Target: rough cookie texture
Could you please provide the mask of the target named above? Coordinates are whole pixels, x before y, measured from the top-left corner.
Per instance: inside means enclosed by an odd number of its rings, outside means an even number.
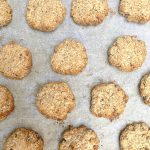
[[[91,96],[92,97],[91,104],[91,112],[97,117],[102,117],[110,119],[113,119],[117,117],[122,113],[123,113],[126,106],[127,100],[128,102],[128,97],[124,91],[119,86],[114,84],[115,83],[102,83],[97,85],[92,89]]]
[[[27,8],[26,18],[29,25],[33,28],[37,30],[44,31],[52,31],[56,29],[64,20],[66,15],[66,9],[64,5],[63,5],[61,0],[29,0]]]
[[[125,17],[126,17],[128,21],[138,23],[145,23],[149,21],[150,19],[150,1],[148,0],[121,0],[120,5],[120,14],[121,14]]]
[[[28,75],[31,70],[32,66],[32,56],[30,52],[27,48],[23,47],[15,42],[11,42],[5,45],[1,48],[0,49],[0,72],[5,76],[12,79],[21,79]]]
[[[149,73],[145,75],[144,75],[141,80],[140,87],[140,93],[143,98],[145,104],[148,104],[150,107],[150,73]]]
[[[0,86],[0,121],[6,119],[8,115],[10,115],[11,112],[13,112],[15,106],[14,105],[14,99],[10,91],[5,87],[1,85]]]
[[[92,25],[97,25],[103,22],[103,21],[108,14],[109,10],[107,0],[73,0],[72,5],[72,9],[71,14],[73,18],[74,22],[80,25],[85,25],[83,26]]]
[[[75,106],[75,99],[73,94],[70,88],[66,83],[62,82],[50,82],[42,87],[38,93],[37,97],[37,101],[36,103],[39,111],[44,115],[49,118],[57,120],[64,120],[67,118],[67,114],[72,111]]]
[[[75,40],[71,39],[66,39],[56,47],[54,53],[51,58],[51,65],[53,70],[58,73],[68,75],[74,75],[78,74],[83,71],[83,70],[86,66],[88,61],[88,59],[87,55],[86,50],[83,44]]]
[[[109,62],[112,65],[118,68],[119,70],[127,72],[131,72],[141,67],[144,62],[147,52],[145,44],[143,41],[139,40],[134,36],[122,36],[121,38],[120,36],[109,50],[108,52]]]
[[[125,129],[121,132],[120,139],[120,149],[123,150],[150,150],[150,130],[147,124],[143,123],[132,123],[134,124],[127,125]]]
[[[99,139],[95,132],[93,130],[89,129],[85,126],[82,125],[82,126],[75,128],[71,126],[70,125],[69,129],[64,132],[62,141],[61,142],[59,148],[59,150],[98,150],[99,144]]]
[[[30,129],[23,128],[19,128],[17,129],[11,133],[9,137],[7,138],[5,143],[4,146],[4,150],[43,150],[44,144],[44,142],[42,138],[34,131]]]
[[[7,25],[11,22],[12,18],[12,10],[10,6],[7,1],[8,0],[0,0],[0,28]]]

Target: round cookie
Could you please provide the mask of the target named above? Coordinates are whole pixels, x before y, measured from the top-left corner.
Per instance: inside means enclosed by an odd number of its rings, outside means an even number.
[[[9,116],[11,113],[12,112],[13,112],[15,106],[14,105],[14,100],[13,96],[9,90],[5,87],[1,85],[0,86],[0,121],[6,119],[8,115]]]
[[[12,10],[10,6],[7,1],[8,0],[0,0],[0,28],[4,26],[6,26],[11,22],[12,18]]]
[[[150,130],[147,124],[141,122],[139,123],[134,123],[127,125],[125,129],[121,132],[120,139],[120,150],[149,150],[150,148]]]
[[[95,132],[93,130],[89,129],[85,126],[82,125],[82,126],[76,128],[71,126],[70,126],[68,130],[65,131],[62,138],[63,138],[59,146],[59,150],[98,150],[99,144],[99,139]]]
[[[126,106],[127,100],[128,102],[128,97],[124,91],[119,86],[114,84],[115,83],[102,83],[97,85],[92,89],[91,96],[92,97],[91,102],[91,109],[90,107],[92,114],[93,114],[97,117],[102,117],[110,119],[113,119],[117,117],[124,112],[124,110]]]
[[[74,22],[80,25],[86,26],[93,25],[97,25],[103,22],[103,21],[108,14],[109,11],[108,4],[107,0],[73,0],[72,5],[71,15],[73,18]]]
[[[37,95],[37,99],[36,104],[39,111],[44,115],[49,118],[54,119],[59,121],[64,120],[67,118],[67,114],[72,111],[75,106],[75,99],[73,94],[70,88],[66,83],[62,82],[51,82],[49,83],[44,85],[40,90]]]
[[[118,68],[119,70],[127,72],[131,72],[141,67],[144,62],[147,52],[145,44],[143,41],[139,40],[134,36],[123,36],[118,38],[110,49],[109,48],[108,55],[109,63],[114,66]]]
[[[86,51],[86,50],[83,44],[78,41],[71,39],[65,39],[64,41],[57,46],[56,47],[54,53],[51,58],[51,64],[53,71],[54,71],[60,74],[69,75],[76,75],[83,71],[86,66],[88,61],[88,57]]]
[[[140,93],[143,98],[145,104],[148,104],[150,107],[150,73],[149,73],[145,75],[144,75],[141,80],[140,85]]]
[[[128,21],[131,22],[140,23],[142,24],[148,22],[150,19],[150,1],[148,0],[121,0],[120,5],[120,14],[127,18]]]
[[[42,138],[34,131],[30,129],[22,128],[18,128],[12,132],[6,140],[4,146],[4,150],[43,150],[44,148],[43,149],[44,145],[44,142]]]
[[[64,5],[63,5],[61,0],[29,0],[28,3],[26,15],[26,19],[29,25],[30,26],[34,29],[42,31],[52,31],[56,29],[64,20],[66,15],[66,9]]]
[[[0,72],[5,76],[12,79],[21,79],[28,75],[31,70],[32,66],[32,56],[30,52],[27,48],[23,47],[15,42],[11,42],[5,45],[1,48],[0,49]]]

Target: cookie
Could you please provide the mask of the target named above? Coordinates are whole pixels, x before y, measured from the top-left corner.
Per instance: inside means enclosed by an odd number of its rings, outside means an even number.
[[[108,4],[107,0],[73,0],[72,4],[71,15],[73,18],[74,22],[80,25],[86,26],[97,25],[103,22],[103,21],[106,17],[107,16],[109,11]]]
[[[75,99],[73,94],[70,88],[66,83],[62,82],[50,82],[46,84],[39,90],[39,91],[37,95],[37,99],[36,104],[39,111],[48,118],[49,118],[60,121],[64,120],[67,118],[67,114],[72,111],[75,106]]]
[[[97,117],[102,117],[106,118],[111,119],[117,118],[119,115],[123,113],[126,106],[126,104],[128,101],[128,97],[122,88],[121,88],[117,85],[113,83],[102,83],[97,85],[92,89],[91,94],[92,99],[91,100],[91,109],[90,107],[92,114],[93,114]]]
[[[13,96],[9,90],[5,87],[2,85],[0,85],[0,121],[6,119],[8,115],[9,116],[13,111],[15,106],[14,105],[14,100]]]
[[[121,132],[120,139],[120,150],[149,150],[150,148],[150,130],[147,124],[141,122],[139,123],[134,123],[127,125],[125,129]]]
[[[130,22],[140,23],[143,24],[149,21],[150,19],[150,1],[148,0],[121,0],[120,3],[120,14],[122,15]]]
[[[32,56],[29,50],[26,48],[20,45],[15,42],[11,42],[5,45],[1,48],[0,49],[0,72],[5,76],[12,79],[21,79],[28,75],[31,70],[32,66]]]
[[[141,80],[140,85],[140,94],[143,98],[144,103],[150,106],[150,73],[147,73],[149,74],[144,75]]]
[[[54,53],[51,58],[51,64],[53,71],[54,71],[60,74],[69,75],[76,75],[83,71],[87,64],[88,60],[88,58],[85,47],[84,46],[81,42],[71,39],[65,39],[64,41],[57,46],[56,47]]]
[[[55,30],[64,20],[66,15],[66,9],[64,5],[63,5],[61,0],[29,0],[28,3],[26,15],[26,19],[28,24],[34,29],[46,32]]]
[[[146,43],[142,41],[137,39],[137,37],[133,36],[123,36],[118,38],[110,49],[109,48],[108,55],[109,63],[114,66],[118,68],[120,70],[126,72],[131,72],[141,67],[144,62],[147,52],[145,44]]]
[[[4,26],[6,26],[11,22],[12,18],[12,11],[11,7],[8,3],[7,0],[0,0],[0,28]]]
[[[98,150],[99,146],[99,139],[95,132],[92,130],[83,125],[82,126],[76,127],[77,128],[70,126],[68,130],[66,130],[63,134],[62,140],[59,146],[59,150]]]
[[[42,138],[41,138],[39,134],[34,131],[30,129],[22,128],[18,128],[12,132],[6,140],[4,144],[4,150],[41,150],[45,149],[43,148],[44,146],[44,142]]]

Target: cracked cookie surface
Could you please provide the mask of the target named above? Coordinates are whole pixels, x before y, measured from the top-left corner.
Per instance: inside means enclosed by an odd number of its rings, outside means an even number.
[[[120,5],[120,14],[121,14],[125,17],[126,17],[129,22],[142,23],[140,24],[148,22],[150,19],[150,1],[148,0],[121,0]]]
[[[145,75],[144,75],[141,80],[140,85],[140,93],[143,98],[144,103],[150,106],[150,73],[149,73]]]
[[[48,32],[46,31],[53,31],[64,21],[66,14],[66,9],[61,0],[29,0],[28,2],[26,15],[26,19],[29,25],[33,28],[37,30]]]
[[[44,141],[43,140],[38,133],[30,129],[22,128],[18,128],[12,132],[6,140],[4,144],[4,150],[43,150],[44,145]]]
[[[76,127],[77,128],[70,126],[68,130],[67,130],[63,133],[63,137],[61,138],[63,138],[59,146],[59,150],[98,150],[99,144],[99,139],[95,132],[92,130],[83,125],[82,126]]]
[[[133,36],[124,36],[117,38],[117,39],[114,43],[112,47],[108,50],[108,59],[110,64],[118,68],[119,70],[127,72],[131,72],[137,69],[142,66],[143,62],[144,63],[147,52],[145,44],[146,43],[142,41],[137,39],[137,37]]]
[[[12,79],[21,79],[28,75],[31,70],[32,66],[32,56],[29,50],[29,49],[26,48],[20,45],[15,42],[11,42],[5,45],[0,48],[0,72],[5,76]]]
[[[141,122],[139,123],[134,123],[127,125],[123,131],[121,132],[120,139],[120,149],[123,150],[149,150],[150,148],[150,130],[147,124]]]
[[[73,18],[74,22],[80,25],[88,26],[89,25],[97,25],[103,22],[103,21],[108,14],[109,10],[107,0],[73,0],[72,3],[71,15]]]
[[[13,111],[15,106],[14,105],[14,99],[12,94],[11,93],[5,86],[1,85],[0,86],[0,121],[6,119],[8,115],[9,116]]]
[[[127,100],[128,102],[128,97],[124,91],[119,86],[114,84],[115,83],[102,83],[97,85],[92,89],[91,94],[91,109],[90,107],[92,114],[93,114],[97,117],[102,117],[110,119],[114,119],[124,112],[124,110],[126,106]]]
[[[12,11],[11,7],[8,3],[7,0],[0,0],[0,28],[4,26],[6,26],[11,22],[12,18]]]
[[[70,39],[66,39],[57,46],[56,47],[54,53],[51,58],[51,64],[53,71],[54,71],[61,74],[68,75],[76,75],[83,71],[87,64],[88,60],[88,58],[85,47],[84,46],[82,43],[76,40]]]
[[[54,119],[59,121],[64,120],[67,118],[67,114],[72,111],[75,106],[75,99],[73,94],[69,86],[64,82],[52,82],[45,84],[40,90],[37,95],[37,99],[36,104],[39,111],[44,115],[49,118]]]

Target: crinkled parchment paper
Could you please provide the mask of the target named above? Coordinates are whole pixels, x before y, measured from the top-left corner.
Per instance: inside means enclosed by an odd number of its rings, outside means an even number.
[[[45,33],[33,30],[27,25],[25,18],[25,13],[27,0],[9,0],[10,3],[13,9],[13,22],[8,26],[0,29],[0,34],[1,38],[0,42],[0,46],[12,40],[15,40],[24,46],[28,47],[31,51],[33,56],[33,68],[31,73],[27,77],[20,81],[12,80],[6,78],[0,75],[0,84],[6,85],[13,93],[16,107],[14,112],[5,120],[0,123],[0,149],[2,149],[5,140],[9,133],[18,127],[24,127],[31,128],[39,133],[43,138],[45,142],[45,146],[44,150],[57,150],[61,134],[70,124],[76,126],[83,124],[91,128],[98,134],[100,141],[100,150],[119,150],[119,144],[118,140],[120,132],[125,126],[127,124],[136,121],[143,121],[150,125],[150,107],[144,104],[139,94],[138,85],[142,75],[150,71],[150,23],[143,25],[136,24],[127,22],[122,16],[118,14],[118,10],[119,0],[109,0],[109,5],[117,14],[112,16],[111,13],[102,24],[95,27],[83,27],[75,24],[70,16],[71,0],[63,0],[67,8],[67,16],[64,23],[54,32]],[[66,81],[71,86],[76,98],[76,108],[69,114],[67,119],[63,122],[58,122],[53,120],[47,119],[38,112],[35,105],[35,98],[37,91],[41,85],[49,81]],[[104,118],[97,118],[91,114],[89,110],[90,104],[90,89],[96,84],[102,82],[108,82],[110,81],[114,81],[118,84],[125,90],[129,97],[129,101],[127,104],[125,111],[118,119],[111,121]],[[137,35],[139,39],[144,40],[147,46],[148,54],[145,62],[141,68],[131,73],[124,73],[109,65],[107,58],[107,51],[109,47],[117,37],[124,35]],[[50,57],[56,44],[69,37],[77,39],[84,43],[84,44],[87,49],[89,59],[89,63],[84,72],[77,76],[65,76],[54,73],[51,69],[50,64]]]

